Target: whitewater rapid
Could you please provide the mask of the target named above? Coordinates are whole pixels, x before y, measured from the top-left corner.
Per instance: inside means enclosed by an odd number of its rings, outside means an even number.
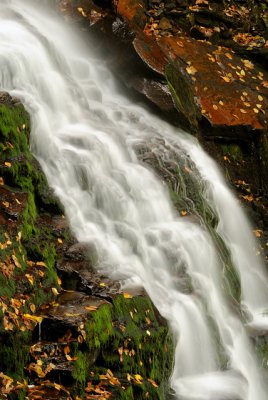
[[[205,225],[193,222],[178,215],[171,202],[168,189],[149,167],[139,161],[135,149],[137,145],[160,139],[168,151],[186,154],[197,169],[206,187],[202,194],[204,201],[208,202],[219,220],[217,230],[229,251],[241,282],[241,305],[247,313],[249,325],[267,330],[268,322],[263,313],[268,307],[268,283],[262,263],[255,255],[251,229],[239,205],[228,189],[216,165],[189,134],[169,125],[120,94],[109,71],[102,61],[96,58],[85,41],[58,18],[43,7],[45,1],[2,0],[0,7],[0,88],[21,98],[31,116],[31,150],[41,164],[49,183],[63,204],[70,225],[78,240],[95,245],[98,256],[98,268],[113,278],[121,279],[125,285],[143,286],[160,312],[167,320],[173,332],[175,343],[175,362],[170,384],[178,400],[267,400],[267,386],[252,346],[237,312],[232,309],[223,289],[222,264],[213,240]],[[222,366],[210,321],[212,319],[218,332],[226,363]],[[193,290],[186,291],[180,288],[180,276],[186,271],[190,277]],[[161,148],[155,148],[156,152],[161,156]]]

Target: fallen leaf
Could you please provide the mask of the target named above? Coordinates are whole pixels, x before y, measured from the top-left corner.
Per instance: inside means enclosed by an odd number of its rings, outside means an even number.
[[[195,68],[196,67],[190,66],[189,65],[186,69],[186,71],[187,71],[189,75],[195,75],[197,71]]]
[[[229,81],[230,83],[230,78],[227,76],[221,76],[221,77],[224,81],[228,83]]]
[[[42,322],[43,318],[44,317],[33,315],[27,314],[23,314],[23,317],[28,320],[36,322],[40,324]]]
[[[123,293],[124,298],[127,299],[133,298],[134,297],[130,294],[125,292],[126,293]]]
[[[259,229],[255,229],[257,230],[253,230],[254,233],[257,238],[258,236],[258,238],[262,236],[263,235],[263,231]]]
[[[150,384],[154,387],[157,388],[158,387],[157,383],[153,380],[149,378],[147,379]]]
[[[142,384],[143,382],[143,377],[141,375],[137,374],[135,374],[134,377],[134,382],[138,384]]]
[[[57,296],[59,295],[59,293],[57,289],[53,287],[52,289],[51,289],[54,295]]]
[[[32,275],[30,274],[25,274],[26,279],[27,278],[31,285],[35,284],[34,283],[34,279]]]

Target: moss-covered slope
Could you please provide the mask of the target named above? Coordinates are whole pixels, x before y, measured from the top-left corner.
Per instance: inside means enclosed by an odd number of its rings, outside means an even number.
[[[0,327],[0,399],[35,399],[39,398],[54,399],[106,398],[123,399],[164,399],[168,389],[168,381],[172,367],[173,344],[167,327],[145,295],[133,296],[118,292],[108,296],[109,282],[104,284],[92,269],[91,275],[92,281],[84,281],[91,267],[88,256],[83,262],[83,292],[77,292],[76,282],[70,283],[77,273],[81,253],[75,258],[72,251],[73,262],[68,257],[68,249],[73,249],[75,242],[62,215],[60,206],[49,189],[45,178],[38,164],[29,151],[30,119],[22,104],[6,94],[0,94]],[[62,274],[62,281],[58,276],[56,267],[65,263],[69,266],[69,274]],[[63,290],[73,286],[75,291]]]

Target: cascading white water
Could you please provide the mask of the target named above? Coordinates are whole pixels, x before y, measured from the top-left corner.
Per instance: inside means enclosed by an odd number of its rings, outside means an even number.
[[[21,98],[31,115],[32,126],[31,139],[32,150],[40,162],[50,184],[63,204],[71,226],[78,239],[96,245],[99,258],[99,268],[113,277],[123,279],[126,285],[143,286],[160,312],[168,321],[175,337],[175,362],[171,382],[176,398],[187,400],[267,400],[267,387],[243,325],[238,316],[231,310],[223,289],[220,261],[214,243],[205,227],[180,217],[172,206],[166,186],[138,159],[134,149],[137,144],[159,138],[174,152],[182,151],[190,156],[207,186],[204,196],[219,218],[218,231],[230,251],[241,281],[243,306],[251,317],[249,324],[266,329],[268,322],[262,312],[268,307],[268,287],[264,269],[254,253],[254,245],[249,226],[239,206],[228,190],[215,164],[204,152],[193,138],[184,132],[170,126],[120,94],[109,72],[102,62],[94,57],[82,39],[61,21],[40,7],[40,2],[23,0],[2,0],[0,7],[0,87]],[[211,318],[217,328],[222,347],[229,361],[222,371],[210,323]],[[180,289],[179,276],[185,268],[190,276],[194,290],[188,293]]]

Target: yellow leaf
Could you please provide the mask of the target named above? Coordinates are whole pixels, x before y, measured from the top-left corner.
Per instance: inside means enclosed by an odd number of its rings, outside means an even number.
[[[35,284],[34,283],[34,279],[32,275],[30,274],[25,274],[26,279],[27,278],[31,285]]]
[[[52,291],[55,296],[59,295],[59,293],[57,289],[55,288],[50,289],[52,290]]]
[[[107,380],[108,379],[106,375],[99,375],[99,379],[102,380]]]
[[[2,202],[2,203],[7,209],[10,205],[10,203],[8,202]]]
[[[143,380],[142,376],[138,374],[136,374],[135,376],[134,374],[135,383],[142,384]]]
[[[41,261],[39,261],[35,263],[37,264],[35,265],[40,266],[47,267],[45,263]]]
[[[186,69],[186,71],[187,71],[189,75],[193,75],[198,71],[194,68],[196,67],[190,66],[189,65]]]
[[[158,387],[158,386],[155,381],[149,378],[147,379],[149,383],[151,383],[152,386],[156,388]]]
[[[69,317],[76,317],[82,315],[79,313],[65,313],[64,316]]]
[[[33,315],[27,314],[23,314],[23,317],[28,320],[36,322],[40,324],[42,322],[43,318],[44,317]]]
[[[16,237],[16,241],[19,242],[20,242],[22,236],[21,232],[18,232],[18,235]]]
[[[263,235],[263,231],[258,229],[254,230],[253,231],[256,237],[261,237]]]
[[[124,298],[127,299],[133,298],[134,297],[130,294],[125,292],[126,293],[123,293]]]
[[[30,304],[30,310],[34,313],[36,310],[36,306],[34,304]]]
[[[17,268],[21,269],[22,267],[15,254],[13,254],[12,257],[12,259],[14,263]]]
[[[59,244],[62,244],[63,243],[62,239],[58,238],[57,240]]]
[[[13,330],[14,325],[10,322],[6,316],[3,318],[4,329],[10,331],[8,330]]]
[[[13,165],[9,162],[5,162],[4,165],[9,168]]]
[[[252,195],[242,195],[241,197],[247,201],[252,202],[254,199]]]
[[[85,309],[88,311],[96,311],[98,308],[99,307],[93,306],[85,306]]]
[[[83,8],[79,7],[78,9],[77,7],[78,12],[82,14],[83,17],[86,17],[88,15],[84,12]]]

